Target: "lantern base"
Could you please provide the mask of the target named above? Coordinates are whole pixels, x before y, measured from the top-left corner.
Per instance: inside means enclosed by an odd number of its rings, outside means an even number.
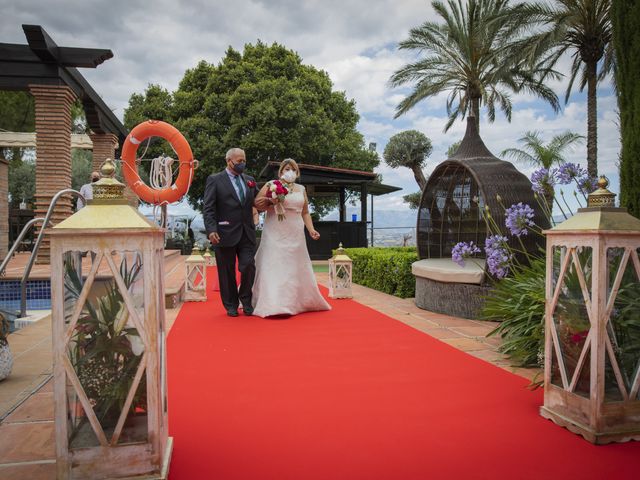
[[[346,293],[342,294],[337,294],[329,293],[329,298],[336,299],[352,299],[354,295]]]
[[[168,437],[165,449],[165,453],[162,465],[161,473],[156,474],[128,477],[125,479],[120,478],[122,477],[114,478],[113,480],[167,480],[168,478],[169,471],[172,453],[173,443],[173,437]]]
[[[186,293],[184,297],[184,301],[187,302],[206,302],[207,300],[206,293],[205,295],[197,294],[192,294]]]
[[[600,432],[598,432],[588,426],[572,420],[544,406],[540,406],[540,413],[541,416],[570,431],[581,436],[586,440],[593,444],[600,445],[611,443],[621,443],[629,441],[640,441],[640,429]]]

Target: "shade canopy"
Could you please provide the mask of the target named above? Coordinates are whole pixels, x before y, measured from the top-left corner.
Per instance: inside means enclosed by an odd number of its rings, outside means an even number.
[[[82,102],[89,127],[95,133],[110,133],[116,135],[122,142],[128,134],[124,126],[76,68],[94,68],[113,57],[111,50],[106,49],[59,47],[40,25],[22,25],[28,45],[0,43],[0,89],[27,91],[31,85],[45,85],[68,86]]]
[[[348,188],[359,188],[362,184],[366,185],[368,194],[375,195],[382,195],[400,190],[402,188],[383,184],[377,181],[377,174],[370,172],[339,168],[297,163],[300,170],[299,184],[305,185],[308,194],[315,196],[330,196],[340,193],[341,189]],[[277,178],[280,162],[269,161],[258,175],[258,181],[265,182]]]

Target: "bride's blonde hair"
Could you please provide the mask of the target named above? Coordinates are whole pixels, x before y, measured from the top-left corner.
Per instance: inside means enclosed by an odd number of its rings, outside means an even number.
[[[300,171],[297,163],[294,159],[290,158],[288,158],[283,160],[280,164],[278,172],[278,178],[280,178],[285,167],[290,166],[295,169],[296,173],[296,176],[299,177],[300,173]]]

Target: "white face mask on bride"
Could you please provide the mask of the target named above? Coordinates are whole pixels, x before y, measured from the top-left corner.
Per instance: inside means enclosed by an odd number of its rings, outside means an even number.
[[[292,183],[296,180],[297,176],[295,172],[292,170],[288,170],[283,173],[281,177],[284,181],[288,183]]]

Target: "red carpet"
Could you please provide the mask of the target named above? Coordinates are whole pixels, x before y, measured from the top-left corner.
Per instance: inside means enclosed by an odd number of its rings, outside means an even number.
[[[382,479],[640,479],[640,442],[596,447],[537,415],[543,392],[526,390],[527,381],[464,353],[351,300],[330,300],[334,310],[271,320],[242,316],[233,319],[225,316],[217,294],[209,291],[209,302],[184,304],[168,340],[168,360],[170,433],[175,439],[169,480],[217,479],[377,480]]]

